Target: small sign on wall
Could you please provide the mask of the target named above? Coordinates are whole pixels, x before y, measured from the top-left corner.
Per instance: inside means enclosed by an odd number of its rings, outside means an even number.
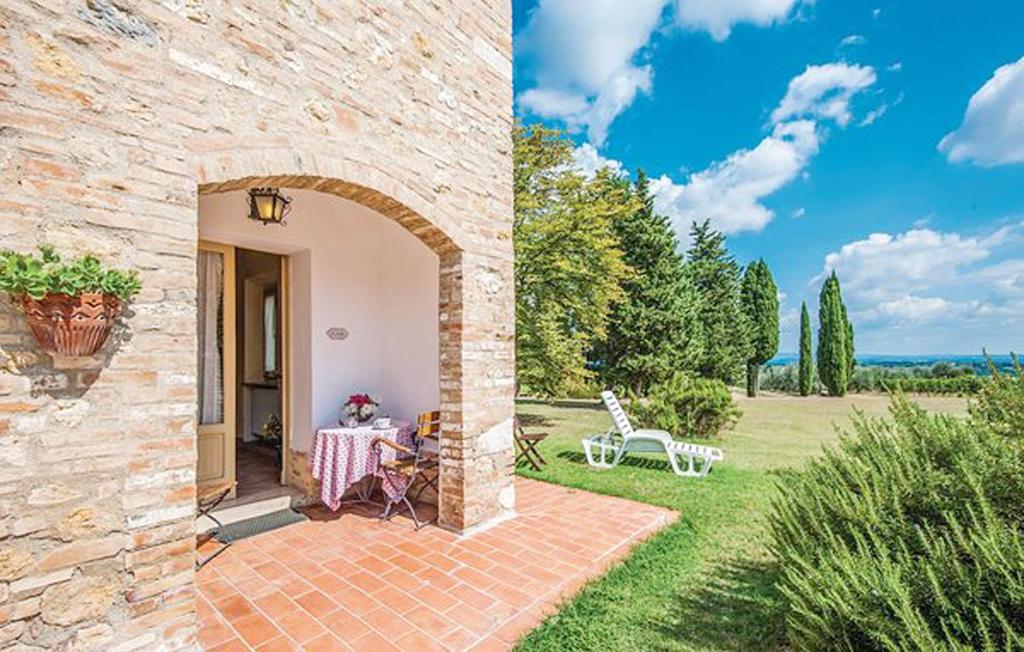
[[[330,340],[341,341],[347,339],[349,336],[349,331],[342,327],[331,327],[326,332],[327,336]]]

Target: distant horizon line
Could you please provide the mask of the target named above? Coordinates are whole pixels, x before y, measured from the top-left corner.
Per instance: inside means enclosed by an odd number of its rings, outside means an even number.
[[[980,353],[916,353],[912,354],[892,353],[866,353],[857,352],[854,358],[891,358],[898,359],[921,358],[973,358],[984,359],[986,354]],[[772,358],[769,361],[784,357],[799,357],[799,352],[779,352]],[[1011,358],[1012,351],[1011,353],[989,353],[988,356],[994,358]]]

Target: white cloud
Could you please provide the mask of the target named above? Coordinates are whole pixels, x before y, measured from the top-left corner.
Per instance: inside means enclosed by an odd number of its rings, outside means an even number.
[[[651,189],[657,209],[671,218],[678,233],[684,238],[692,222],[709,219],[715,228],[729,234],[742,231],[761,230],[775,215],[759,201],[796,179],[808,162],[818,151],[820,140],[815,123],[809,119],[778,124],[754,149],[737,151],[724,160],[715,163],[707,169],[690,175],[685,184],[676,184],[666,174],[651,181]]]
[[[804,207],[800,207],[792,212],[792,217],[795,219],[799,219],[805,217],[806,213],[806,209]]]
[[[897,234],[877,233],[847,244],[826,256],[822,272],[810,282],[808,290],[816,295],[825,276],[835,270],[839,276],[847,305],[858,334],[858,350],[875,353],[978,352],[985,345],[997,351],[1020,345],[1018,333],[1024,325],[1024,258],[1020,257],[1020,246],[1024,225],[1015,224],[979,235],[916,228]]]
[[[990,79],[970,98],[962,124],[954,131],[948,134],[940,141],[938,148],[953,163],[969,161],[986,166],[1024,162],[1024,56],[1017,61],[998,68]]]
[[[676,6],[676,19],[682,25],[690,29],[707,31],[717,41],[724,41],[730,36],[733,26],[739,23],[750,23],[760,26],[768,26],[786,19],[797,5],[802,4],[799,0],[678,0]]]
[[[812,281],[817,284],[829,273],[836,271],[843,283],[853,294],[866,299],[887,299],[951,282],[955,279],[960,268],[987,258],[993,249],[1007,233],[1003,229],[984,238],[965,237],[957,233],[945,233],[919,227],[900,234],[874,233],[863,239],[849,243],[826,256],[823,272]]]
[[[609,127],[616,117],[632,104],[638,94],[651,92],[653,69],[637,60],[660,22],[667,0],[542,0],[517,38],[521,54],[534,61],[536,86],[525,91],[517,97],[520,108],[540,117],[562,120],[570,130],[586,130],[590,141],[599,146],[606,140]]]
[[[890,72],[898,72],[902,70],[902,64],[900,61],[896,61],[887,66],[886,70]]]
[[[866,39],[863,35],[857,34],[851,34],[840,40],[839,47],[848,47],[866,44]]]
[[[669,7],[673,7],[676,23],[690,29],[706,30],[718,41],[726,40],[734,24],[745,22],[766,26],[787,18],[795,6],[810,3],[814,0],[540,0],[523,29],[515,36],[516,58],[524,62],[533,85],[516,97],[520,110],[541,118],[559,120],[571,131],[585,131],[590,142],[599,147],[606,141],[611,123],[640,96],[652,93],[654,70],[645,60],[652,36],[662,25]]]
[[[900,298],[880,303],[878,307],[878,313],[883,316],[899,319],[919,322],[933,320],[937,318],[950,316],[955,307],[951,302],[939,297],[919,297],[912,295],[905,295]]]
[[[676,183],[666,175],[652,181],[651,189],[658,210],[669,216],[681,238],[685,241],[691,222],[709,219],[715,228],[729,234],[763,229],[774,217],[774,212],[762,204],[763,200],[798,178],[806,178],[806,166],[818,152],[824,136],[824,128],[818,121],[833,120],[842,127],[852,118],[849,103],[855,94],[875,82],[873,68],[842,63],[831,63],[820,66],[810,66],[790,82],[785,98],[772,115],[773,131],[754,148],[739,150],[702,171],[691,174],[684,183]],[[804,215],[798,210],[795,217]]]
[[[838,62],[821,65],[808,65],[805,71],[790,81],[786,95],[771,115],[773,122],[779,122],[790,118],[808,116],[835,120],[841,127],[847,125],[852,117],[849,106],[854,94],[874,84],[877,78],[874,69],[869,66],[854,65]]]
[[[882,103],[881,105],[867,112],[862,120],[858,124],[859,127],[865,127],[870,125],[880,118],[888,111],[889,107],[888,103]]]
[[[881,16],[882,10],[879,8],[874,8],[872,11],[872,18],[876,20]]]
[[[589,143],[584,143],[574,149],[572,154],[575,165],[588,178],[594,176],[599,169],[608,168],[613,172],[617,174],[625,174],[626,170],[620,161],[602,156],[594,146]]]

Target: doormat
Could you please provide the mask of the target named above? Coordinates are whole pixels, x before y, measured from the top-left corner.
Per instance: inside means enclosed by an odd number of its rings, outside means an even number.
[[[296,523],[309,520],[306,516],[291,509],[284,509],[263,515],[227,524],[215,530],[214,536],[220,543],[231,543]]]

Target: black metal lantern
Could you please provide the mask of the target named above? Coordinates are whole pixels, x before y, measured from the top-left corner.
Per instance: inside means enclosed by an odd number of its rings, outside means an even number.
[[[276,188],[263,187],[265,188],[253,188],[249,190],[249,218],[264,224],[285,224],[284,219],[290,210],[291,199],[287,198]]]

